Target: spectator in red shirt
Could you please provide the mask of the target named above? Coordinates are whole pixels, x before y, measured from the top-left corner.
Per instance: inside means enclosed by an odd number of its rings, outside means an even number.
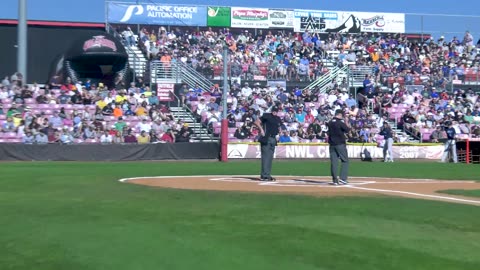
[[[175,136],[172,130],[170,129],[168,129],[167,132],[164,133],[160,139],[163,142],[170,143],[174,143],[175,141]]]

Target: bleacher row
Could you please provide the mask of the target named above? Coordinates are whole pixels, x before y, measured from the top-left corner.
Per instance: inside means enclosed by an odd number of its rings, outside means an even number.
[[[269,77],[270,65],[267,63],[260,63],[255,65],[257,66],[259,72],[259,76]],[[213,75],[216,79],[217,78],[221,77],[223,72],[223,64],[215,64],[217,65],[213,65]],[[316,66],[314,63],[310,63],[309,66],[309,75],[312,76],[314,75],[313,70],[314,70]],[[242,67],[242,73],[247,73],[249,70],[249,64],[245,63],[241,65]],[[322,71],[324,73],[328,72],[328,68],[324,67]]]
[[[392,104],[392,107],[388,108],[387,109],[387,110],[389,114],[389,120],[390,120],[396,123],[402,123],[402,117],[406,112],[406,111],[410,109],[410,105],[404,104]],[[435,132],[435,127],[431,127],[433,128],[420,128],[420,132],[422,137],[422,141],[424,142],[428,142],[432,139],[430,137],[434,130]],[[458,134],[459,139],[465,139],[469,138],[470,134]],[[478,124],[470,124],[469,126],[470,130]],[[480,122],[480,117],[476,117],[476,122]],[[414,108],[418,110],[418,107]],[[427,102],[428,104],[428,99]]]
[[[54,115],[54,112],[58,112],[63,108],[64,112],[70,117],[65,118],[61,127],[55,127],[59,129],[66,127],[71,131],[74,126],[74,124],[72,115],[76,110],[82,117],[86,111],[90,115],[86,122],[88,125],[92,125],[97,106],[94,104],[87,105],[79,104],[37,104],[35,98],[26,98],[24,101],[24,105],[15,103],[12,99],[5,99],[1,100],[4,114],[0,114],[0,131],[7,118],[6,112],[14,106],[22,106],[24,111],[27,109],[31,114],[33,116],[41,115],[42,117],[49,118]],[[147,123],[151,124],[152,123],[149,117],[145,117],[133,115],[122,117],[128,127],[131,128],[134,135],[140,134],[140,130],[136,128],[139,123],[141,123],[144,118],[148,120]],[[15,132],[0,132],[0,143],[18,143],[22,142],[22,134]],[[104,115],[102,121],[100,121],[105,129],[113,129],[113,125],[118,121],[118,117]],[[98,143],[99,139],[87,139],[85,140],[76,138],[74,143]],[[60,90],[56,90],[51,93],[55,96],[60,95]],[[168,125],[172,126],[175,121],[169,121]],[[33,97],[37,97],[40,93],[36,93]],[[157,133],[160,137],[163,133]]]
[[[480,70],[477,68],[465,68],[464,78],[463,83],[468,84],[479,84],[480,82]],[[388,75],[384,74],[383,76],[387,78],[387,83],[391,86],[395,81],[395,80],[401,85],[405,85],[405,77],[400,75]],[[422,85],[424,80],[421,78],[427,78],[430,76],[428,75],[414,75],[413,78],[412,83],[415,85]]]

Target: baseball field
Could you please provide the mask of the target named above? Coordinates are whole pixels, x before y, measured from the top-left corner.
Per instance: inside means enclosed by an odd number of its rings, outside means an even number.
[[[251,177],[258,175],[259,161],[234,161],[226,162],[130,162],[126,163],[36,162],[0,163],[0,269],[38,270],[137,269],[226,269],[230,270],[259,269],[265,270],[282,269],[367,269],[480,270],[480,172],[478,165],[446,164],[423,162],[370,163],[351,162],[351,185],[336,187],[328,185],[329,163],[321,161],[278,161],[274,163],[273,173],[279,176],[276,183],[260,183]]]

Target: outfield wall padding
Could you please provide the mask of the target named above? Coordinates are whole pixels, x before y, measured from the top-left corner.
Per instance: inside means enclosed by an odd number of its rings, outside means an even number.
[[[330,157],[329,146],[325,144],[321,145],[309,144],[281,144],[276,147],[274,158],[279,159],[322,159]],[[400,146],[402,145],[393,145],[393,153],[394,159],[424,159],[439,160],[444,152],[444,147],[442,144],[425,146],[419,144],[418,146],[410,145]],[[247,144],[237,143],[237,144],[228,144],[228,159],[257,159],[261,157],[259,144]],[[360,159],[360,153],[363,153],[365,149],[368,150],[372,158],[379,159],[383,159],[383,148],[370,145],[347,145],[348,154],[349,158],[355,159],[356,158]]]
[[[50,144],[46,145],[3,144],[0,144],[0,160],[5,161],[127,161],[150,160],[172,160],[219,159],[219,143],[184,143],[162,144],[130,144],[118,145],[114,144],[110,145],[93,144],[73,145]]]

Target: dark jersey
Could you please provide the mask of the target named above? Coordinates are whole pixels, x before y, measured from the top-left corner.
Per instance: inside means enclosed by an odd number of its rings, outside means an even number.
[[[393,138],[393,134],[391,129],[389,128],[382,128],[379,134],[384,136],[385,141],[386,140],[390,138]]]
[[[260,118],[265,134],[266,137],[273,137],[277,135],[278,135],[279,129],[281,125],[281,119],[277,116],[274,115],[270,113],[264,113]]]
[[[328,123],[328,141],[330,145],[337,145],[346,144],[346,138],[345,133],[348,133],[351,129],[346,125],[342,119],[334,118]]]
[[[454,140],[455,138],[456,132],[454,128],[452,127],[448,127],[450,128],[446,128],[447,139],[450,140]]]

